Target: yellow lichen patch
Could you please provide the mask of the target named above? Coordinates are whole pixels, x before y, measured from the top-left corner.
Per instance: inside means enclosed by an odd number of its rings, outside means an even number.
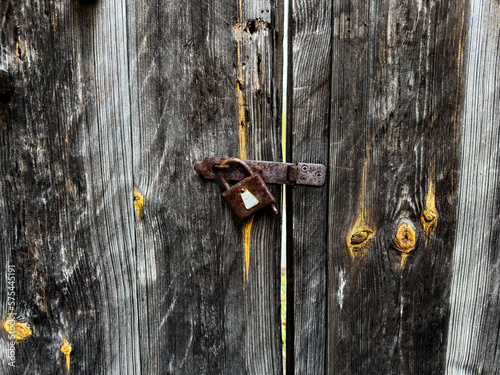
[[[4,323],[4,328],[9,335],[10,335],[17,341],[23,340],[30,336],[31,336],[32,332],[30,327],[28,323],[16,321],[11,313]]]
[[[66,362],[68,373],[70,369],[70,355],[72,348],[68,341],[65,339],[64,338],[63,344],[61,348],[61,352],[65,355],[66,359]]]
[[[412,251],[416,244],[416,236],[414,231],[412,227],[407,223],[402,223],[399,227],[396,234],[395,239],[395,244],[398,250],[407,255],[411,250]]]
[[[143,220],[144,214],[144,208],[143,210],[144,202],[144,196],[138,191],[137,187],[134,187],[134,205],[137,215],[139,221]]]
[[[425,208],[421,215],[421,220],[426,236],[426,244],[428,239],[432,234],[437,225],[438,215],[435,205],[435,198],[434,187],[432,181],[430,181],[427,195],[426,199]]]

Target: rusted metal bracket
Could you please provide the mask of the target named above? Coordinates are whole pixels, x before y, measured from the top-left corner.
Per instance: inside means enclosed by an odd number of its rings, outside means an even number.
[[[255,172],[259,172],[265,183],[272,184],[300,185],[317,186],[321,186],[325,183],[326,177],[326,167],[322,164],[300,163],[297,164],[276,162],[247,160],[243,161]],[[248,173],[242,168],[225,165],[222,168],[218,166],[227,158],[219,157],[207,157],[202,161],[195,164],[194,169],[206,179],[218,179],[217,172],[222,169],[226,169],[225,177],[229,180],[234,181],[240,181],[247,177]]]

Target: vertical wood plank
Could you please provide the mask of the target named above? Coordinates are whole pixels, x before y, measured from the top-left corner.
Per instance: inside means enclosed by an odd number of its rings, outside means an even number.
[[[500,8],[497,1],[471,1],[466,50],[464,100],[461,127],[461,170],[459,182],[458,217],[453,263],[453,272],[451,290],[451,311],[448,331],[447,362],[447,374],[497,373],[500,358],[499,343],[500,337],[499,300],[500,234],[499,230],[500,200],[499,180],[500,176],[500,135],[499,131],[500,99],[500,59],[499,54],[500,32]]]
[[[259,214],[245,230],[235,222],[216,185],[197,177],[192,165],[205,156],[246,154],[254,159],[279,160],[279,110],[277,106],[275,41],[276,3],[269,1],[249,1],[236,4],[223,0],[211,3],[190,1],[182,6],[166,1],[147,3],[99,1],[63,2],[36,1],[26,6],[14,1],[1,5],[2,45],[14,89],[11,102],[1,104],[0,133],[1,141],[0,222],[2,234],[1,261],[16,263],[17,320],[28,322],[33,334],[16,344],[16,369],[1,363],[2,373],[66,373],[66,359],[60,348],[65,338],[71,345],[71,371],[78,373],[227,373],[281,373],[279,301],[279,221],[268,213]],[[1,300],[6,301],[6,279],[2,279]],[[5,303],[0,308],[3,319],[7,313]]]
[[[331,132],[330,137],[330,183],[328,237],[328,336],[327,373],[391,373],[408,374],[439,373],[444,370],[452,254],[456,226],[458,149],[466,7],[464,3],[443,1],[407,3],[385,1],[373,3],[339,2],[333,8]]]
[[[268,1],[229,2],[219,1],[212,3],[192,1],[180,7],[175,3],[165,1],[144,6],[130,1],[129,39],[132,81],[133,122],[137,130],[133,142],[134,184],[144,199],[144,219],[135,225],[142,274],[147,282],[142,288],[146,297],[144,313],[149,319],[144,337],[144,373],[155,373],[165,368],[172,372],[191,373],[279,373],[281,368],[280,354],[278,265],[276,257],[278,221],[267,214],[259,214],[248,227],[236,224],[216,184],[203,181],[192,171],[193,164],[207,156],[240,156],[268,160],[277,160],[279,147],[277,130],[274,43],[275,4]]]
[[[281,107],[277,90],[279,86],[281,61],[277,52],[279,48],[276,35],[278,10],[274,1],[261,0],[240,2],[241,10],[240,21],[242,29],[240,63],[243,75],[242,91],[245,114],[246,152],[240,143],[240,156],[247,156],[251,159],[280,161],[281,157]],[[280,303],[280,235],[281,229],[278,215],[274,216],[268,211],[256,215],[250,223],[243,226],[244,256],[244,274],[247,278],[244,282],[246,326],[243,349],[246,360],[245,372],[256,374],[282,374]],[[279,203],[281,190],[279,186],[271,186],[271,190]],[[243,126],[240,116],[240,142],[244,138],[241,133]]]
[[[67,373],[67,361],[60,349],[66,339],[72,347],[70,370],[79,373],[138,373],[140,362],[138,356],[138,297],[135,291],[132,223],[134,219],[132,197],[131,160],[125,151],[130,144],[130,128],[126,45],[124,46],[126,20],[122,3],[105,2],[89,5],[73,2],[66,3],[37,1],[27,4],[13,1],[2,3],[4,39],[10,76],[13,86],[12,100],[6,110],[8,115],[2,129],[3,203],[2,227],[8,241],[3,251],[7,258],[16,265],[16,319],[30,325],[32,334],[16,344],[15,368],[4,368],[6,373]]]
[[[287,292],[290,296],[287,306],[290,318],[287,319],[287,362],[287,373],[304,374],[319,374],[324,372],[326,345],[326,313],[326,258],[327,186],[316,188],[297,186],[291,190],[290,204],[286,206],[290,211],[292,219],[289,229],[289,242],[292,248],[289,252],[288,267],[292,268],[289,274]],[[292,7],[291,18],[291,63],[288,68],[291,73],[288,115],[288,126],[291,132],[289,143],[292,162],[306,162],[328,164],[328,142],[330,95],[331,57],[330,37],[331,33],[331,2],[319,0],[295,0],[290,2]]]
[[[290,368],[296,373],[440,373],[444,368],[452,253],[456,225],[457,169],[463,50],[467,14],[465,3],[440,2],[405,4],[392,1],[362,3],[345,1],[331,3],[294,1],[293,6],[293,101],[291,108],[293,159],[307,158],[316,153],[328,156],[329,186],[324,192],[328,205],[310,198],[322,192],[295,189],[293,199],[293,301],[294,305],[293,364]],[[320,224],[323,215],[327,215],[327,223]],[[321,315],[326,307],[326,319]]]

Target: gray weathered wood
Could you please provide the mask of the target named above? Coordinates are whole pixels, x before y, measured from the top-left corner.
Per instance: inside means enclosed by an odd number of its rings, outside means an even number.
[[[16,319],[19,329],[28,323],[32,333],[17,342],[15,369],[2,356],[1,374],[65,374],[67,362],[61,348],[65,339],[71,344],[70,373],[150,374],[163,373],[280,374],[282,369],[279,305],[279,219],[263,211],[247,225],[236,224],[215,183],[202,181],[191,166],[205,156],[231,155],[264,160],[280,160],[280,110],[278,92],[281,86],[280,0],[203,1],[191,0],[180,4],[169,1],[8,1],[0,3],[0,264],[15,264]],[[324,163],[329,167],[329,183],[322,188],[294,187],[289,193],[289,281],[287,373],[303,374],[341,373],[356,374],[496,373],[499,359],[499,192],[498,67],[500,43],[500,9],[495,1],[372,2],[293,0],[292,5],[288,122],[289,128],[288,161]],[[3,324],[9,316],[7,271],[0,281],[0,314]],[[2,325],[0,351],[4,354],[10,342]]]
[[[499,372],[500,354],[499,276],[500,266],[500,235],[499,228],[500,206],[500,131],[500,8],[497,1],[484,0],[471,2],[465,58],[466,63],[463,112],[461,118],[461,163],[459,185],[458,221],[453,260],[453,271],[451,291],[451,311],[448,331],[447,358],[447,374],[493,374]]]
[[[240,155],[267,160],[279,160],[279,111],[275,80],[279,63],[274,54],[276,11],[274,1],[207,2],[191,0],[183,3],[96,0],[91,2],[3,2],[0,6],[2,49],[13,86],[12,99],[1,104],[0,141],[0,220],[2,265],[12,261],[16,266],[17,314],[32,326],[32,335],[17,343],[15,370],[2,361],[0,368],[3,374],[66,374],[66,360],[60,348],[65,338],[72,345],[70,368],[73,373],[97,374],[216,373],[281,373],[279,301],[279,219],[267,213],[258,214],[246,232],[234,220],[215,183],[202,181],[193,170],[194,162],[206,156]],[[0,300],[6,301],[5,278],[1,280]],[[6,318],[6,303],[1,303],[0,314]],[[245,235],[250,237],[248,250],[244,245]]]
[[[328,259],[328,373],[391,373],[410,374],[439,373],[444,369],[452,254],[456,222],[458,132],[461,100],[463,49],[465,33],[466,7],[464,2],[417,2],[409,4],[389,1],[375,4],[339,4],[333,10],[332,93],[330,147],[330,187]],[[398,244],[398,230],[404,229],[404,223],[411,228],[414,238],[408,242],[408,248]],[[437,216],[427,230],[422,216],[429,210],[434,210]],[[351,245],[364,230],[372,231],[366,240],[356,247]]]
[[[292,153],[294,159],[314,157],[315,153],[328,158],[329,174],[327,222],[320,223],[327,208],[311,199],[310,195],[323,193],[296,190],[294,201],[293,263],[295,316],[294,323],[294,373],[440,373],[444,368],[452,253],[456,223],[457,162],[462,79],[462,64],[467,8],[463,2],[417,2],[410,4],[387,1],[372,3],[349,2],[295,1],[293,7],[294,34],[293,53]],[[406,250],[401,242],[398,250],[396,235],[399,229],[408,236],[414,236],[414,242]],[[428,209],[437,211],[437,219],[425,225],[421,217]],[[326,304],[320,299],[327,297],[326,319],[320,315]],[[318,365],[326,351],[325,367]],[[327,269],[322,263],[327,251]]]
[[[324,372],[326,333],[325,327],[326,289],[326,255],[327,185],[320,188],[294,187],[291,192],[289,208],[291,216],[289,232],[289,243],[292,247],[288,257],[288,263],[291,268],[288,278],[288,293],[290,297],[287,308],[291,316],[287,320],[287,362],[287,374],[316,374]],[[288,123],[291,132],[289,141],[290,157],[293,162],[307,162],[328,164],[328,145],[331,49],[330,44],[331,24],[330,19],[332,2],[328,1],[295,0],[290,2],[292,7],[290,32],[291,46],[291,62],[288,68],[291,75],[289,83],[291,89],[287,111]]]

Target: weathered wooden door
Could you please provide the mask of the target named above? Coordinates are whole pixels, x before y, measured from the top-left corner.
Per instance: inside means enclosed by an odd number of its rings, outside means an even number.
[[[95,1],[2,1],[1,6],[3,61],[12,89],[10,100],[2,102],[1,145],[1,191],[2,265],[15,265],[15,318],[30,325],[32,334],[17,342],[13,369],[3,360],[1,374],[51,374],[67,372],[66,356],[60,351],[65,339],[70,344],[69,372],[81,374],[201,374],[280,373],[282,368],[279,308],[279,219],[263,215],[242,228],[234,222],[216,184],[206,183],[193,170],[194,162],[208,155],[229,155],[268,160],[280,160],[277,72],[276,5],[269,1]],[[8,318],[6,279],[2,278],[2,317]]]
[[[500,102],[500,5],[494,1],[365,2],[320,0],[284,2],[271,0],[159,1],[95,1],[3,0],[0,4],[0,262],[5,271],[0,283],[2,329],[0,374],[268,374],[372,374],[497,373],[499,332]],[[283,367],[280,310],[281,219],[262,211],[242,226],[235,222],[216,185],[197,176],[192,165],[206,156],[237,156],[250,159],[281,161],[282,141],[287,149],[286,161],[322,163],[328,166],[328,182],[323,188],[288,187],[286,216],[288,292],[286,363]],[[282,138],[282,99],[286,95],[286,136]],[[286,87],[282,87],[284,61],[288,66]],[[270,187],[279,200],[281,187]],[[288,52],[283,59],[283,35]]]
[[[290,88],[291,158],[326,162],[329,167],[329,186],[322,191],[296,188],[291,197],[293,223],[289,228],[293,261],[293,339],[288,340],[290,370],[298,374],[430,374],[445,373],[456,374],[499,373],[499,365],[499,249],[500,95],[500,3],[493,1],[426,1],[404,2],[309,1],[293,0],[292,84]]]

